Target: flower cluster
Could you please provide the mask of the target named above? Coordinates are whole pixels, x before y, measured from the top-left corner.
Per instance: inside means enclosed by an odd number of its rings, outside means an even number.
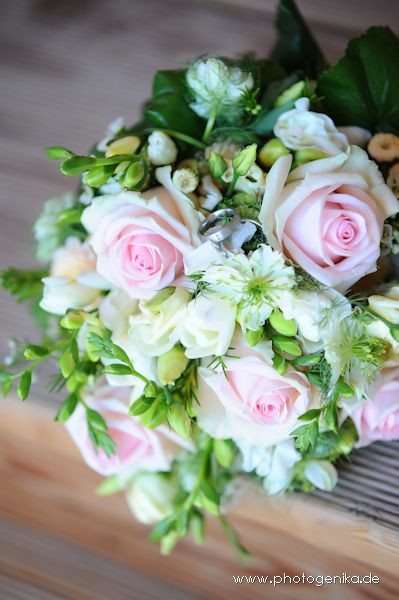
[[[98,490],[103,494],[123,490],[134,515],[144,523],[157,523],[151,535],[166,554],[190,528],[197,542],[203,541],[204,512],[215,514],[239,550],[246,553],[224,516],[237,481],[246,473],[270,495],[290,490],[333,489],[337,479],[335,460],[374,440],[399,440],[399,287],[384,283],[379,264],[399,206],[390,161],[372,154],[381,134],[375,115],[358,115],[344,105],[355,78],[341,81],[342,90],[334,91],[335,67],[327,69],[317,48],[311,48],[314,67],[287,73],[284,59],[266,61],[245,57],[239,61],[203,56],[181,71],[161,71],[155,77],[154,96],[144,105],[145,119],[132,128],[119,119],[112,124],[92,154],[83,157],[57,145],[46,150],[50,158],[60,160],[64,175],[82,175],[78,194],[48,201],[34,226],[38,258],[45,263],[41,271],[6,270],[1,283],[21,300],[31,298],[46,329],[42,344],[28,344],[5,361],[0,373],[5,396],[16,382],[19,397],[28,397],[33,373],[47,357],[55,357],[59,368],[51,387],[68,390],[56,418],[63,422],[87,464],[106,478]],[[375,30],[361,39],[373,49]],[[397,137],[389,131],[392,148]]]

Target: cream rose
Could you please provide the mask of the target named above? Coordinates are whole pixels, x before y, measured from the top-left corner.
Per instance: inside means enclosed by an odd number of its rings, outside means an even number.
[[[399,286],[394,286],[384,295],[373,295],[368,298],[368,302],[370,307],[374,312],[395,325],[399,324]]]
[[[55,252],[50,269],[50,276],[43,278],[44,287],[42,299],[40,305],[45,311],[62,316],[69,309],[80,309],[91,310],[97,305],[100,298],[100,290],[109,287],[106,281],[95,272],[95,257],[88,243],[82,242],[77,238],[71,237],[66,240],[66,244]]]
[[[198,393],[199,405],[196,409],[199,426],[215,438],[243,439],[254,445],[265,447],[276,444],[288,438],[298,424],[298,417],[312,407],[319,405],[320,401],[318,393],[308,382],[305,376],[297,372],[288,371],[282,376],[273,367],[271,361],[272,350],[267,343],[258,344],[255,348],[248,348],[241,336],[233,338],[234,358],[225,359],[226,367],[225,373],[203,368],[199,369],[200,381]]]
[[[178,342],[180,335],[180,330],[186,307],[190,297],[189,292],[184,288],[167,288],[158,293],[155,297],[148,301],[140,301],[138,307],[137,313],[130,316],[128,334],[129,338],[142,352],[148,356],[159,356],[169,351]]]
[[[398,211],[398,201],[386,184],[376,164],[368,159],[367,153],[352,145],[349,153],[342,153],[330,158],[313,161],[301,166],[289,173],[292,156],[284,156],[278,159],[268,174],[264,198],[260,214],[260,219],[269,244],[281,251],[311,275],[323,283],[341,292],[346,290],[362,277],[376,269],[376,262],[380,254],[380,245],[384,220]]]
[[[226,353],[229,347],[235,328],[235,321],[236,309],[226,302],[216,297],[210,298],[204,295],[200,295],[189,303],[186,310],[180,333],[180,340],[186,348],[185,353],[188,358],[198,358],[213,355],[222,355]]]

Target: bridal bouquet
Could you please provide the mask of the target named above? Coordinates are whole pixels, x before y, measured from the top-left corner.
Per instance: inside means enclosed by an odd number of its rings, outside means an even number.
[[[144,104],[141,122],[129,127],[119,118],[110,125],[105,137],[84,157],[58,145],[46,149],[49,158],[61,161],[61,173],[81,176],[76,193],[49,200],[34,225],[37,257],[45,266],[32,272],[10,268],[2,273],[2,283],[19,301],[30,299],[45,333],[40,344],[15,343],[0,372],[4,395],[15,385],[19,398],[26,400],[37,369],[50,357],[58,367],[50,386],[65,396],[55,418],[66,427],[88,465],[106,478],[97,490],[101,495],[123,490],[134,514],[143,523],[156,523],[151,536],[165,554],[190,530],[198,543],[203,540],[205,512],[217,516],[229,540],[246,552],[224,514],[247,480],[258,482],[270,495],[292,490],[332,489],[337,479],[335,460],[375,440],[399,440],[399,287],[393,280],[394,255],[399,252],[399,87],[399,41],[388,28],[376,27],[349,43],[345,56],[329,67],[292,1],[281,0],[277,17],[279,38],[270,58],[261,60],[250,53],[237,59],[203,56],[179,69],[156,73],[151,98]]]

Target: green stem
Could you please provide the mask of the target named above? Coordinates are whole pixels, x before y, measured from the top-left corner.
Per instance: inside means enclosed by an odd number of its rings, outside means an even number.
[[[155,131],[161,131],[168,135],[198,148],[203,149],[207,146],[203,142],[192,137],[186,134],[172,130],[155,128],[146,129],[146,132],[151,133]]]
[[[226,194],[228,198],[232,195],[235,186],[239,177],[239,176],[234,173],[232,181],[230,183]]]
[[[217,109],[216,105],[214,105],[211,110],[211,112],[202,138],[205,143],[208,139],[215,123],[216,118],[217,114]]]

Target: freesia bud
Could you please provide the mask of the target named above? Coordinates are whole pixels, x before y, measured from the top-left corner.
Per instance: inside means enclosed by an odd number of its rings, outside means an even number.
[[[332,491],[337,481],[337,472],[334,466],[328,461],[321,460],[319,461],[311,461],[307,463],[304,470],[304,474],[307,480],[317,488],[324,491]]]
[[[214,179],[220,179],[228,167],[226,162],[222,156],[216,152],[212,152],[209,159],[208,164],[209,170],[211,174]]]
[[[127,136],[122,138],[117,139],[110,144],[107,149],[105,155],[107,157],[111,157],[117,155],[126,155],[134,154],[140,145],[140,138],[136,136]]]
[[[282,156],[290,154],[290,152],[279,139],[273,138],[266,143],[261,149],[258,155],[259,162],[265,167],[269,168]]]
[[[299,150],[295,152],[294,157],[294,161],[295,165],[299,165],[304,164],[311,161],[325,158],[329,155],[317,149],[306,149],[304,150]]]
[[[161,166],[171,164],[176,160],[178,152],[176,145],[170,137],[161,131],[155,131],[148,137],[148,158],[151,163],[157,166]]]
[[[184,349],[180,346],[174,346],[171,350],[159,356],[157,366],[157,374],[162,385],[167,385],[172,383],[179,378],[187,366],[188,360],[184,352]]]
[[[301,81],[297,82],[288,88],[277,97],[274,104],[275,108],[283,105],[290,101],[295,101],[301,97],[305,87],[305,81]]]
[[[257,144],[251,144],[243,149],[233,158],[232,165],[234,172],[236,176],[245,176],[248,172],[255,161],[256,158]]]

